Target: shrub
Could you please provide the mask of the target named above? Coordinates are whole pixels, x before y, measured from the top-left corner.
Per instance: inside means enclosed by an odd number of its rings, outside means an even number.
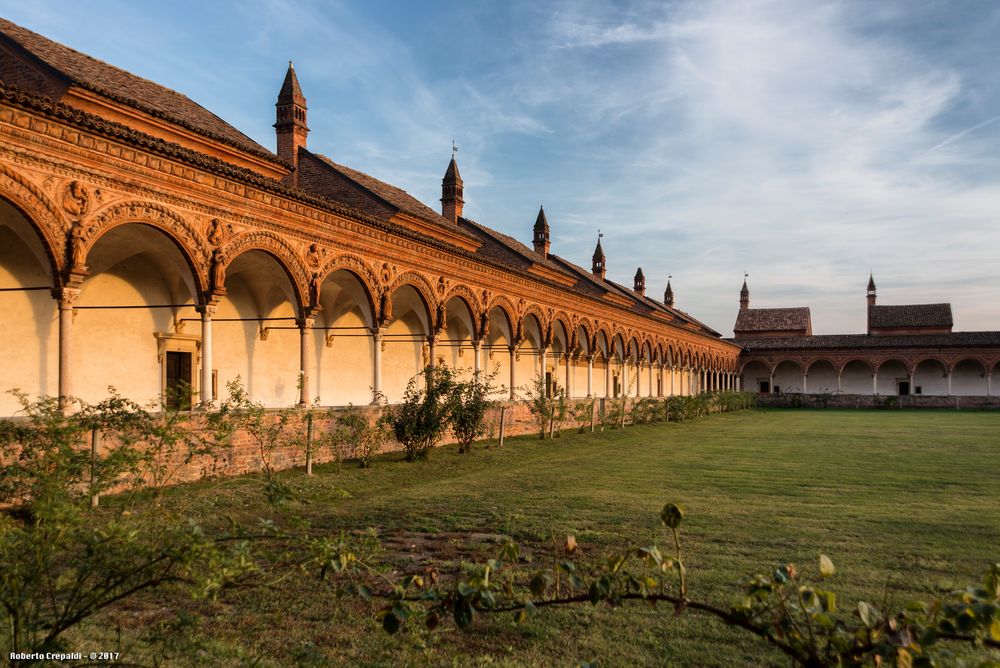
[[[351,448],[352,457],[357,460],[362,468],[370,468],[374,456],[380,452],[389,437],[389,421],[386,415],[373,419],[362,410],[350,404],[346,409],[331,418],[331,425],[335,424],[324,441],[333,449],[335,461],[339,463],[341,455],[340,445],[347,443]]]
[[[493,384],[497,372],[495,371],[489,374],[477,373],[470,382],[454,382],[449,400],[450,406],[450,422],[453,433],[459,445],[459,452],[464,453],[469,451],[473,442],[487,432],[486,413],[496,404],[488,398],[497,391]]]
[[[454,388],[454,373],[448,366],[426,367],[422,373],[409,380],[402,402],[386,409],[385,416],[396,440],[402,444],[406,452],[405,460],[410,462],[428,458],[430,449],[441,439],[449,425],[451,410],[451,401]]]
[[[551,397],[548,393],[544,376],[537,375],[531,384],[521,388],[528,402],[529,409],[539,429],[539,438],[544,440],[547,430],[551,438],[567,415],[567,403],[564,391],[553,378],[551,385]]]

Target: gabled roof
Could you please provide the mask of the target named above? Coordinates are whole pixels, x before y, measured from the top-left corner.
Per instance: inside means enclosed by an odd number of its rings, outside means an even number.
[[[337,163],[325,156],[299,148],[300,187],[310,193],[335,201],[341,201],[372,215],[387,219],[397,211],[421,220],[450,235],[473,241],[477,238],[401,189],[384,182],[365,173]],[[337,175],[338,180],[311,178],[310,169],[323,171]]]
[[[902,335],[872,335],[858,334],[836,335],[821,335],[790,337],[768,337],[741,339],[732,341],[748,352],[771,350],[814,350],[818,349],[841,350],[881,348],[964,347],[987,347],[1000,348],[1000,331],[981,331],[977,332],[961,332],[934,334]]]
[[[870,318],[870,328],[953,327],[953,322],[951,307],[949,303],[939,303],[937,304],[890,305],[876,305],[871,307]]]
[[[63,94],[71,85],[87,90],[109,100],[138,110],[280,165],[286,165],[277,156],[222,119],[182,94],[53,41],[4,19],[0,19],[0,44],[6,44],[48,74],[64,83]],[[53,97],[53,90],[35,91]],[[22,86],[25,82],[9,82]]]
[[[793,307],[789,308],[756,308],[740,310],[734,328],[734,332],[790,331],[800,331],[811,332],[811,315],[808,307]]]

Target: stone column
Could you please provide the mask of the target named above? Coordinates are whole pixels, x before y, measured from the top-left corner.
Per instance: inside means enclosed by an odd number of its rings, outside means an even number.
[[[591,398],[593,395],[593,360],[594,354],[587,355],[587,398]]]
[[[909,374],[909,394],[912,395],[915,393],[915,385],[914,381],[915,377],[915,370]]]
[[[986,373],[987,387],[986,396],[989,397],[991,396],[991,385],[992,369]]]
[[[807,374],[803,372],[802,377],[802,394],[806,394],[808,393],[807,388]]]
[[[429,361],[427,366],[434,368],[437,366],[436,346],[436,338],[433,334],[427,338],[429,350]]]
[[[952,379],[953,373],[949,370],[947,373],[947,396],[952,396]]]
[[[64,412],[70,410],[70,400],[73,395],[72,340],[72,330],[74,314],[73,308],[81,293],[79,288],[61,288],[57,293],[59,317],[59,330],[58,335],[59,361],[58,384],[59,402]]]
[[[877,383],[877,368],[873,373],[873,396],[877,396],[878,394]]]
[[[842,369],[838,371],[837,380],[838,384],[837,388],[838,394],[842,393]]]
[[[572,378],[571,357],[568,351],[565,355],[566,373],[566,386],[565,390],[567,399],[573,396]]]
[[[611,362],[610,357],[605,358],[606,373],[605,374],[605,397],[609,399],[612,395],[612,377]]]
[[[376,328],[372,330],[373,344],[373,382],[372,386],[373,392],[372,404],[376,405],[380,402],[382,393],[381,388],[381,369],[383,334],[381,328]]]
[[[508,347],[509,353],[509,399],[512,401],[516,399],[516,347],[512,345]]]
[[[647,396],[652,398],[653,394],[653,379],[654,377],[652,360],[650,360],[649,363],[648,375],[649,381],[648,393]]]
[[[473,367],[474,373],[474,379],[478,381],[481,370],[481,341],[475,339],[472,343],[474,356],[474,363]]]
[[[212,392],[213,351],[212,318],[217,308],[216,304],[210,303],[197,307],[201,317],[201,334],[202,338],[201,349],[201,361],[200,402],[203,407],[210,407],[215,398]]]
[[[311,342],[312,336],[312,328],[314,324],[314,317],[306,316],[300,320],[299,324],[300,332],[300,391],[299,406],[305,406],[310,404],[310,377],[309,375]]]
[[[770,373],[769,378],[769,393],[773,394],[774,392],[774,372],[773,369]]]
[[[675,381],[676,367],[672,366],[670,368],[670,396],[675,396]]]
[[[628,368],[627,359],[622,361],[621,370],[622,368],[622,395],[626,397],[629,396],[628,389]]]

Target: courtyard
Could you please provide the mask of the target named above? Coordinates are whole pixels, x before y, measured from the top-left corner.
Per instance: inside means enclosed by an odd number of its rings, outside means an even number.
[[[830,555],[838,569],[830,584],[843,610],[851,610],[858,600],[890,598],[897,605],[977,582],[988,565],[997,561],[1000,538],[1000,413],[943,411],[819,411],[758,409],[675,424],[647,425],[595,434],[566,432],[556,440],[509,439],[502,449],[481,445],[461,456],[453,445],[437,449],[428,462],[407,465],[391,454],[380,457],[373,468],[363,470],[350,462],[318,466],[312,478],[296,470],[284,475],[294,495],[278,512],[265,502],[259,480],[250,476],[172,487],[165,503],[211,530],[223,532],[229,519],[248,524],[263,516],[288,524],[300,519],[329,534],[375,529],[380,546],[376,560],[400,575],[434,566],[445,579],[496,556],[504,536],[512,537],[536,563],[552,561],[554,546],[573,534],[579,545],[578,564],[596,564],[627,545],[669,544],[657,514],[665,502],[678,501],[688,513],[682,530],[692,598],[728,607],[740,595],[740,579],[791,562],[808,575],[815,575],[817,554]],[[142,655],[145,630],[188,615],[184,648],[155,654],[159,663],[185,665],[196,650],[203,665],[573,665],[590,660],[602,665],[787,665],[787,661],[756,638],[690,612],[674,619],[670,607],[629,604],[616,609],[588,604],[543,611],[520,625],[508,614],[477,617],[470,632],[461,632],[448,621],[431,633],[411,623],[394,635],[385,634],[375,616],[377,606],[353,597],[338,597],[311,578],[291,574],[275,586],[229,590],[217,602],[196,602],[159,592],[114,608],[86,624],[71,641],[106,642]]]

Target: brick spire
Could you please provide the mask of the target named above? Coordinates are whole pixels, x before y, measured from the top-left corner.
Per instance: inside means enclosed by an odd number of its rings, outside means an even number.
[[[750,298],[750,294],[746,280],[747,276],[745,274],[745,277],[740,294],[740,309],[741,311],[749,309]]]
[[[277,153],[279,157],[291,163],[295,169],[289,180],[292,185],[298,185],[298,148],[305,148],[309,129],[306,124],[307,114],[306,100],[303,94],[291,61],[290,62],[276,102],[276,122],[274,126],[277,137]]]
[[[541,206],[534,225],[534,230],[533,243],[535,252],[548,258],[550,245],[550,229],[545,215],[543,206]]]
[[[871,334],[872,328],[871,324],[872,318],[872,310],[876,303],[876,286],[871,272],[870,275],[866,292],[867,304],[867,314],[868,334]]]
[[[602,235],[599,232],[598,236],[598,240],[592,259],[592,273],[603,281],[606,273],[606,257],[602,247],[600,239]]]
[[[643,272],[640,266],[634,277],[634,292],[640,296],[644,296],[645,290],[645,280]]]
[[[462,216],[464,203],[463,194],[463,183],[453,154],[442,181],[442,216],[450,220],[455,221]]]
[[[669,307],[673,307],[674,301],[674,294],[671,285],[670,279],[668,277],[668,282],[665,290],[664,297],[664,304]]]

